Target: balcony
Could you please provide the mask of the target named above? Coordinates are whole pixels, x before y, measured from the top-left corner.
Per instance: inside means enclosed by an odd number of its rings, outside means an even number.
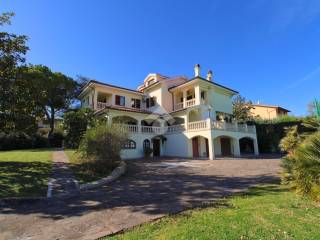
[[[116,125],[131,133],[154,134],[166,134],[189,131],[215,130],[224,131],[235,132],[239,132],[252,134],[256,134],[256,129],[254,125],[241,124],[235,123],[230,123],[218,121],[212,121],[209,119],[205,120],[193,122],[189,122],[188,124],[182,124],[164,127],[146,126],[137,125],[133,125],[115,124]]]
[[[105,108],[106,106],[110,106],[111,104],[104,102],[97,102],[97,110],[99,110]]]
[[[196,101],[195,98],[182,102],[180,102],[176,104],[175,103],[174,110],[179,110],[185,108],[191,107],[196,105]]]

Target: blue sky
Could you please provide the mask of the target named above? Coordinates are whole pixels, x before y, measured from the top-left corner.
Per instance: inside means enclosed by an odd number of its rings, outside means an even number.
[[[294,115],[303,115],[307,113],[307,104],[316,97],[320,99],[320,0],[258,0],[252,1],[222,0],[218,1],[210,0],[138,0],[134,1],[110,0],[81,0],[73,1],[57,0],[53,1],[45,0],[0,0],[0,12],[11,11],[16,13],[12,26],[5,28],[9,31],[27,35],[29,39],[28,43],[30,50],[26,59],[33,64],[44,64],[56,71],[60,71],[72,77],[82,75],[101,81],[126,87],[135,88],[140,84],[148,73],[155,72],[170,76],[179,75],[193,76],[193,66],[200,62],[203,76],[211,68],[214,73],[214,81],[237,90],[248,99],[257,102],[278,105],[290,109]]]

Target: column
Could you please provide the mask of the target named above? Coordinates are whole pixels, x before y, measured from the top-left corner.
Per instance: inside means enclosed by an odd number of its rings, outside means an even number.
[[[183,90],[183,108],[187,107],[186,106],[187,96],[187,90]]]
[[[97,109],[97,105],[98,91],[94,90],[93,101],[93,109],[96,110]]]
[[[214,146],[214,141],[211,135],[208,139],[209,154],[209,158],[210,160],[214,160],[215,159]]]
[[[240,149],[239,139],[233,138],[234,155],[235,157],[239,157],[241,156]]]
[[[194,89],[195,93],[195,105],[200,105],[201,101],[201,91],[200,86],[196,86]]]
[[[259,155],[258,143],[256,138],[253,139],[254,147],[254,153],[255,155]]]

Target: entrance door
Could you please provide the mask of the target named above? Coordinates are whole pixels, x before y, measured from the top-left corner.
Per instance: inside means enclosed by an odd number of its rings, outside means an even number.
[[[221,143],[221,152],[222,156],[230,156],[231,154],[231,143],[229,138],[222,138],[220,139]]]
[[[199,157],[199,148],[198,141],[198,137],[196,137],[192,139],[193,156],[195,158]]]
[[[158,139],[153,139],[153,155],[156,156],[160,156],[160,140]]]

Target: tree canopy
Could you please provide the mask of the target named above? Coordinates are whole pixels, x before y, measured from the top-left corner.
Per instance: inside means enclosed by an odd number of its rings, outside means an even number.
[[[233,100],[233,113],[234,119],[240,122],[244,122],[253,120],[252,114],[251,114],[250,110],[253,108],[252,103],[251,101],[246,101],[246,99],[240,95],[237,95]]]

